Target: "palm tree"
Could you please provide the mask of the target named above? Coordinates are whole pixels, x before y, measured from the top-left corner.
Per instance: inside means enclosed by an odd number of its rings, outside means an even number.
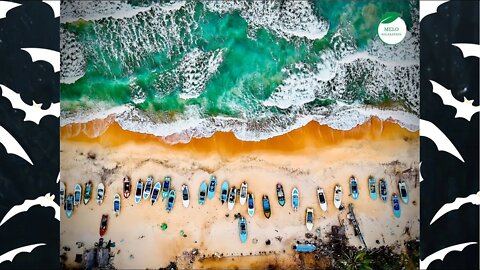
[[[362,250],[358,251],[352,250],[347,251],[349,252],[344,252],[342,258],[338,261],[340,268],[347,270],[371,270],[370,263],[371,260],[367,258],[367,254],[366,252]]]

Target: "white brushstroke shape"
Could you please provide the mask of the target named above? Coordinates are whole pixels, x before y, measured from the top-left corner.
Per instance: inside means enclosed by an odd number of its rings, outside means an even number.
[[[464,57],[464,58],[467,57],[473,56],[479,58],[480,58],[480,45],[476,44],[466,43],[455,43],[451,45],[453,45],[457,47],[461,50]]]
[[[54,72],[56,72],[60,71],[60,52],[48,49],[40,48],[20,48],[23,50],[27,52],[31,56],[32,60],[32,62],[41,61],[45,61],[51,64],[54,70]]]
[[[456,109],[456,113],[455,118],[463,118],[470,122],[472,116],[476,113],[480,111],[480,106],[473,106],[473,100],[467,100],[464,96],[464,100],[465,101],[461,102],[454,98],[450,90],[447,89],[434,81],[430,80],[431,84],[432,84],[433,92],[440,96],[444,105],[451,106]]]
[[[13,217],[18,214],[28,211],[31,207],[35,206],[50,207],[54,209],[55,211],[55,218],[60,221],[60,209],[59,205],[54,202],[55,195],[47,193],[45,196],[41,196],[33,200],[25,200],[23,204],[14,206],[9,210],[0,223],[0,226]]]
[[[12,9],[21,5],[21,4],[16,3],[12,2],[4,1],[0,1],[0,19],[5,18],[8,11]]]
[[[440,250],[428,256],[423,260],[420,260],[420,269],[427,269],[430,264],[431,263],[436,260],[440,260],[443,261],[443,260],[447,254],[453,251],[459,251],[461,252],[466,247],[473,244],[477,244],[477,242],[466,242],[468,243],[464,243],[451,246]]]
[[[480,192],[475,193],[477,194],[472,194],[466,197],[458,197],[451,203],[447,203],[442,206],[437,212],[432,219],[430,223],[430,225],[442,216],[451,211],[457,210],[458,209],[463,205],[469,203],[476,205],[480,205]]]
[[[13,136],[6,130],[1,126],[0,127],[0,144],[2,144],[5,148],[7,153],[16,155],[22,158],[28,162],[32,165],[33,165],[33,163],[26,152]]]
[[[43,0],[43,2],[49,5],[52,9],[54,13],[55,18],[60,16],[60,0],[53,0],[55,1],[49,0]]]
[[[40,244],[36,244],[25,246],[18,248],[12,250],[0,255],[0,264],[3,262],[8,261],[13,262],[13,260],[18,254],[23,252],[30,253],[37,247],[42,246],[47,244],[44,243],[38,243]]]
[[[57,177],[56,183],[59,183],[60,179],[60,171]]]
[[[437,11],[438,6],[447,2],[449,1],[426,1],[422,0],[420,1],[419,12],[420,17],[419,20],[420,22],[425,17],[430,14],[436,13]]]
[[[50,115],[57,117],[61,116],[60,115],[60,103],[51,103],[50,107],[45,110],[41,108],[42,104],[37,104],[33,101],[33,105],[29,105],[23,102],[20,95],[6,86],[0,84],[0,88],[2,91],[2,96],[8,99],[12,105],[13,109],[19,109],[25,112],[25,117],[24,121],[30,121],[35,123],[38,125],[43,117]]]
[[[456,157],[463,162],[465,162],[463,158],[456,148],[444,133],[436,126],[432,123],[426,120],[420,119],[420,136],[428,138],[434,142],[437,147],[438,151],[444,151]]]
[[[421,173],[421,166],[422,162],[420,162],[419,165],[419,181],[422,182],[424,180]]]

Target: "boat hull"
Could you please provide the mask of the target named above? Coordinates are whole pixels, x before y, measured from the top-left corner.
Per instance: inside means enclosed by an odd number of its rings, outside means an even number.
[[[210,183],[208,187],[208,199],[213,199],[215,194],[217,181],[216,178],[212,177],[210,181]]]
[[[376,180],[372,178],[369,178],[368,182],[369,184],[369,192],[371,199],[376,200],[377,198],[377,193]]]
[[[143,184],[140,180],[140,182],[137,182],[137,184],[135,192],[135,202],[138,203],[141,201],[143,189]]]
[[[240,205],[242,205],[243,206],[246,202],[247,198],[247,194],[248,190],[247,189],[248,187],[246,183],[244,183],[241,185],[240,192],[239,201]]]
[[[294,211],[298,211],[297,210],[299,206],[299,192],[297,188],[293,188],[292,193],[292,209],[293,207]]]
[[[103,183],[100,183],[97,188],[97,196],[96,200],[97,204],[101,205],[103,202],[105,191],[105,189]]]
[[[205,204],[206,194],[207,190],[207,186],[205,182],[201,182],[203,183],[200,186],[199,192],[199,196],[198,203],[202,205]],[[204,193],[203,197],[202,195],[202,190]]]
[[[75,205],[79,205],[81,201],[82,194],[82,190],[80,185],[78,183],[75,187],[74,195],[74,199],[73,204]]]
[[[156,182],[152,191],[152,195],[150,200],[152,205],[158,200],[158,196],[160,196],[161,185],[160,182]]]
[[[224,181],[222,184],[221,191],[220,200],[223,205],[226,201],[227,201],[229,185],[228,186],[228,181]]]
[[[116,194],[114,198],[114,202],[113,209],[114,214],[117,215],[120,213],[120,195]]]

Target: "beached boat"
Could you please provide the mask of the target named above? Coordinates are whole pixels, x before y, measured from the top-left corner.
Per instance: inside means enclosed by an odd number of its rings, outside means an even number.
[[[187,208],[188,208],[189,204],[189,190],[187,185],[185,184],[183,184],[181,189],[182,191],[182,202],[184,207]]]
[[[305,221],[306,219],[306,225],[308,231],[312,230],[313,226],[314,217],[313,208],[308,207],[306,210],[306,216]]]
[[[74,190],[74,205],[78,205],[77,206],[80,204],[82,195],[82,189],[80,184],[76,184]]]
[[[97,190],[96,195],[97,193],[96,200],[97,204],[101,205],[103,202],[104,197],[105,193],[105,188],[103,183],[99,183],[97,187]]]
[[[170,190],[168,198],[166,204],[166,208],[165,208],[168,213],[173,209],[175,200],[176,198],[176,194],[174,189]]]
[[[276,186],[277,199],[279,204],[283,207],[285,204],[285,197],[283,187],[281,183],[277,183]]]
[[[293,249],[298,252],[304,253],[312,252],[316,251],[317,248],[316,247],[314,244],[297,244],[293,246]]]
[[[123,182],[123,190],[124,198],[128,198],[130,196],[131,188],[131,181],[129,177],[130,176],[125,176]]]
[[[99,231],[100,237],[103,237],[105,234],[107,230],[108,222],[108,216],[109,215],[105,214],[103,216],[102,214],[100,225]]]
[[[247,199],[247,195],[248,191],[247,188],[248,186],[246,182],[245,181],[241,184],[240,191],[239,201],[242,206],[244,205]]]
[[[139,179],[136,186],[135,198],[135,202],[138,203],[141,201],[143,188],[143,183],[141,179]]]
[[[120,199],[121,199],[119,194],[117,194],[119,193],[115,194],[114,198],[113,207],[113,211],[116,216],[118,216],[120,212],[121,203]]]
[[[295,186],[292,190],[292,207],[294,211],[297,211],[299,207],[299,192],[297,188]]]
[[[248,200],[247,204],[248,208],[248,214],[252,217],[254,214],[254,195],[252,193],[248,193],[247,198],[248,196],[247,202]]]
[[[72,194],[69,194],[66,198],[65,205],[65,209],[67,218],[71,218],[71,217],[73,213],[74,207],[74,202],[73,204],[74,198]]]
[[[214,198],[217,182],[217,180],[215,176],[211,176],[210,182],[208,188],[208,199],[213,199],[213,196]]]
[[[221,200],[222,206],[227,200],[228,194],[228,190],[229,186],[228,181],[225,180],[222,184],[221,189],[220,202]]]
[[[148,199],[152,190],[153,184],[153,180],[154,180],[152,176],[149,176],[146,181],[145,185],[144,186],[143,195],[143,199]]]
[[[338,209],[340,208],[341,204],[342,194],[342,190],[341,186],[337,185],[336,184],[334,191],[334,206]]]
[[[377,198],[377,186],[375,178],[372,176],[371,175],[368,179],[369,191],[370,197],[374,200],[378,199]]]
[[[398,185],[399,189],[400,196],[402,200],[405,204],[408,204],[409,198],[406,183],[403,181],[399,181]]]
[[[350,178],[350,191],[353,199],[357,199],[359,195],[358,186],[356,178],[352,175]]]
[[[317,190],[317,195],[320,207],[323,211],[327,211],[327,202],[325,193],[323,189],[323,188],[318,187]]]
[[[267,219],[270,218],[271,214],[271,211],[269,199],[267,195],[263,195],[263,197],[262,201],[264,214]]]
[[[160,196],[161,188],[161,182],[159,181],[157,181],[154,186],[153,190],[152,191],[151,199],[150,200],[152,205],[157,201],[159,196]]]
[[[202,205],[205,204],[206,195],[207,191],[207,184],[204,182],[202,182],[199,189],[199,196],[198,203]]]
[[[379,180],[379,191],[381,200],[385,203],[387,202],[388,198],[388,193],[387,184],[386,182],[383,178]]]
[[[60,205],[64,205],[65,203],[65,186],[64,182],[60,182],[60,190],[59,194],[60,198]]]
[[[247,240],[247,234],[248,236],[247,227],[247,223],[244,217],[242,215],[239,220],[239,234],[241,242],[241,243],[245,243]]]
[[[85,186],[84,192],[83,201],[85,205],[90,201],[92,194],[92,182],[90,181],[88,181]]]
[[[395,217],[400,218],[401,212],[399,198],[397,194],[395,193],[393,193],[391,198],[392,202],[393,214],[394,212]]]
[[[231,210],[233,209],[236,202],[237,189],[236,189],[234,185],[230,190],[228,198],[228,203],[227,205],[229,210]]]
[[[171,186],[171,177],[167,176],[163,178],[165,179],[164,180],[162,188],[162,201],[166,198],[168,197]]]

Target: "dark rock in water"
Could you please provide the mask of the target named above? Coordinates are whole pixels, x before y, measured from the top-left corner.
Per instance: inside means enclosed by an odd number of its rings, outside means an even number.
[[[265,244],[268,245],[272,244],[271,243],[271,241],[270,240],[266,240]]]
[[[90,159],[95,160],[96,158],[96,154],[92,152],[88,152],[87,157]]]
[[[313,236],[313,234],[311,233],[305,233],[305,237],[308,239],[312,238]]]

